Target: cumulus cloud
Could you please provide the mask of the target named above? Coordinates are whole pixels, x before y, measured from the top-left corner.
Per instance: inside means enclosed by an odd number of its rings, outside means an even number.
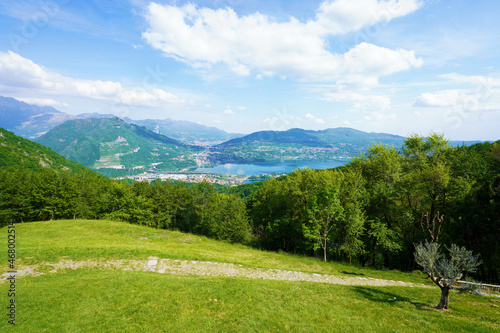
[[[164,103],[184,103],[184,100],[173,94],[160,89],[153,89],[149,91],[145,89],[130,90],[126,89],[118,82],[95,80],[82,80],[63,76],[33,62],[11,51],[0,52],[0,86],[15,88],[25,89],[31,93],[36,92],[45,94],[84,97],[101,100],[108,100],[129,105],[154,106]]]
[[[353,31],[357,31],[366,26],[375,24],[380,22],[385,23],[390,21],[395,18],[404,16],[417,10],[422,5],[421,1],[413,0],[391,0],[387,1],[367,0],[337,0],[333,1],[324,1],[319,7],[317,14],[315,23],[325,29],[324,33],[335,34],[342,34]]]
[[[389,97],[385,96],[369,94],[366,95],[352,92],[335,92],[333,93],[325,93],[321,99],[330,102],[340,102],[351,103],[354,109],[361,110],[367,110],[371,109],[384,110],[390,109],[391,105],[391,101]]]
[[[496,75],[484,76],[480,75],[468,76],[455,73],[446,74],[439,76],[442,79],[462,87],[459,89],[451,89],[432,92],[421,93],[416,99],[413,106],[416,107],[449,107],[463,110],[476,111],[498,110],[498,104],[500,101],[500,76]]]
[[[317,124],[325,124],[325,121],[323,119],[315,117],[315,116],[310,113],[307,113],[304,117],[305,119],[309,119],[313,121]]]
[[[399,49],[393,50],[366,43],[360,43],[344,54],[333,54],[327,50],[327,36],[353,31],[380,22],[387,22],[395,18],[412,12],[420,6],[420,2],[415,0],[384,1],[368,0],[338,0],[323,2],[318,9],[315,19],[304,24],[292,16],[287,22],[277,22],[271,17],[258,13],[240,16],[231,8],[220,9],[200,8],[193,4],[188,4],[181,7],[151,3],[147,7],[145,17],[149,26],[142,36],[153,48],[161,50],[164,55],[186,63],[194,68],[210,68],[216,64],[225,64],[237,75],[246,76],[255,71],[255,78],[260,79],[264,76],[276,76],[301,81],[328,81],[343,80],[376,82],[380,76],[386,75],[422,65],[422,59],[415,56],[414,51]]]
[[[229,115],[234,114],[234,113],[230,107],[229,106],[226,108],[227,109],[223,111],[223,114],[225,114]]]
[[[39,98],[18,97],[16,97],[17,100],[30,104],[41,106],[45,106],[60,107],[60,106],[67,107],[68,105],[69,104],[59,102],[53,99]]]

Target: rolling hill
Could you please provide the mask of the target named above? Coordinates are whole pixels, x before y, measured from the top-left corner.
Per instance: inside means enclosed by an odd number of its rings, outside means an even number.
[[[211,161],[216,162],[220,161],[229,162],[243,162],[272,161],[300,159],[319,159],[348,158],[354,155],[367,150],[369,146],[375,142],[400,147],[404,140],[402,136],[380,133],[368,133],[348,128],[336,128],[317,131],[295,128],[285,131],[262,131],[253,133],[243,137],[230,140],[212,148]]]
[[[454,295],[450,303],[452,310],[445,312],[433,309],[439,294],[421,272],[405,273],[386,270],[382,271],[333,262],[325,263],[317,259],[255,250],[247,247],[213,240],[201,236],[110,221],[65,220],[15,224],[18,255],[16,262],[16,322],[14,327],[5,319],[0,322],[0,331],[17,330],[21,332],[62,331],[111,332],[275,332],[279,331],[312,332],[496,332],[500,327],[496,298],[473,295]],[[328,277],[353,283],[339,284],[312,281]],[[1,273],[9,271],[6,260]],[[5,274],[0,283],[7,288]],[[7,233],[7,226],[0,231]],[[304,275],[304,280],[295,279]]]
[[[21,137],[17,136],[13,133],[0,127],[0,170],[6,170],[24,168],[36,171],[44,169],[51,169],[57,171],[64,171],[77,172],[84,171],[85,167],[62,156],[50,149],[42,145]]]
[[[39,138],[37,142],[49,147],[67,158],[82,164],[106,175],[115,175],[139,173],[150,170],[161,171],[177,171],[196,167],[196,154],[200,149],[196,147],[185,145],[178,141],[151,131],[141,126],[129,124],[118,118],[95,118],[71,120],[57,126]]]

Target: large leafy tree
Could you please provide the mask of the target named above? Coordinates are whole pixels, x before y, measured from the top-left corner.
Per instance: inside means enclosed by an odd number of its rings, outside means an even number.
[[[344,210],[340,203],[338,187],[325,181],[321,184],[319,189],[313,194],[310,203],[310,207],[308,211],[309,215],[309,220],[302,224],[302,228],[306,238],[312,240],[312,244],[314,251],[320,247],[323,249],[323,260],[327,262],[327,248],[328,244],[332,239],[332,229],[338,226],[339,221],[344,220]]]

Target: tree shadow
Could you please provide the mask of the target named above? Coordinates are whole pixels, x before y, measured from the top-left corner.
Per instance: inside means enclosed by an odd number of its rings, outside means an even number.
[[[391,305],[395,305],[398,303],[405,302],[413,305],[417,310],[424,311],[432,311],[433,308],[426,304],[417,302],[414,302],[408,298],[400,296],[400,295],[375,289],[365,287],[355,286],[354,291],[358,293],[362,296],[371,301],[379,303],[386,303]]]
[[[362,273],[358,273],[343,271],[341,271],[342,274],[351,275],[359,276],[363,276],[366,274]]]

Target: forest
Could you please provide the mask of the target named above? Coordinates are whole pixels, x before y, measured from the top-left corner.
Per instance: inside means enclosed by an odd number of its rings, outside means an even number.
[[[324,170],[298,170],[286,176],[232,188],[215,188],[207,182],[191,185],[181,182],[140,182],[130,183],[110,179],[88,170],[63,171],[19,169],[5,169],[0,172],[0,223],[3,227],[13,220],[17,223],[58,219],[105,219],[122,221],[157,228],[178,230],[207,236],[216,239],[245,244],[262,249],[317,257],[323,260],[343,261],[363,266],[408,271],[418,269],[413,256],[416,244],[424,240],[431,240],[447,246],[456,244],[480,254],[482,264],[474,277],[485,282],[498,283],[500,279],[500,158],[500,143],[481,143],[470,146],[452,147],[442,135],[433,133],[426,137],[415,135],[407,137],[401,149],[374,143],[366,153],[352,158],[346,166]]]

